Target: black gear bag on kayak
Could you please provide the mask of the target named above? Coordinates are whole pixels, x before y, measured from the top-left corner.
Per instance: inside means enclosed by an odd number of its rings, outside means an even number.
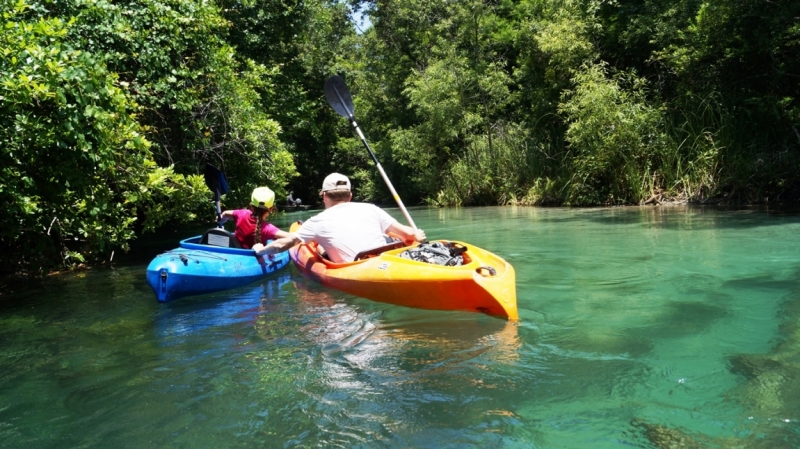
[[[399,257],[432,264],[448,266],[456,266],[463,265],[463,253],[468,250],[466,247],[449,242],[445,243],[441,242],[425,242],[413,248],[406,250],[399,254]]]

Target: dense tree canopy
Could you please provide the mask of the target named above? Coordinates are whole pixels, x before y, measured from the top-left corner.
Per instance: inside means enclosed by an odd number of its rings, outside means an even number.
[[[798,199],[800,52],[800,3],[791,1],[701,0],[352,0],[348,3],[324,0],[0,0],[4,33],[0,37],[0,198],[7,207],[0,232],[0,249],[16,253],[3,269],[14,271],[46,271],[79,263],[107,260],[139,233],[164,225],[213,220],[210,193],[199,176],[206,162],[224,169],[232,189],[223,201],[230,207],[243,205],[251,188],[267,184],[282,197],[290,189],[310,203],[322,179],[329,171],[342,171],[353,177],[357,198],[388,203],[391,198],[349,125],[326,106],[321,88],[330,74],[344,75],[353,92],[359,124],[407,204],[468,205],[501,204],[611,205],[673,200],[706,201],[794,201]],[[373,26],[358,34],[349,17],[353,9],[367,13]]]

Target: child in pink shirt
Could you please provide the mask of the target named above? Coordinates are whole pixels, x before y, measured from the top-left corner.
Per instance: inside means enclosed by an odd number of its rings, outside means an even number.
[[[283,231],[267,221],[268,216],[274,209],[274,192],[266,187],[257,187],[251,195],[251,202],[246,209],[226,210],[221,215],[221,223],[235,217],[236,223],[234,235],[243,249],[250,249],[256,243],[264,244],[268,241],[288,236],[288,232]],[[260,232],[255,231],[260,228]]]

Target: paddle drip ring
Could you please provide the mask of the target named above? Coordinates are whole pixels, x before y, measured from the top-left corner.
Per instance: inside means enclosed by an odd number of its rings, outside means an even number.
[[[485,277],[496,276],[496,271],[493,267],[487,266],[481,266],[476,269],[476,272],[481,275]]]

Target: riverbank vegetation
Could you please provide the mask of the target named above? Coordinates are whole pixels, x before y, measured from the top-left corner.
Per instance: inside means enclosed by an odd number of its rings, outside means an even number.
[[[137,235],[161,226],[214,219],[211,195],[200,176],[207,162],[225,171],[231,190],[223,199],[228,208],[243,205],[252,186],[268,185],[282,197],[291,189],[308,204],[326,173],[339,170],[352,176],[358,199],[390,203],[391,198],[351,128],[326,105],[321,88],[329,75],[342,74],[353,91],[359,123],[406,204],[450,206],[504,204],[588,206],[657,203],[666,201],[753,202],[797,201],[800,190],[800,106],[798,102],[800,71],[800,4],[794,2],[663,0],[382,0],[378,1],[172,0],[0,0],[3,31],[0,42],[0,201],[7,207],[0,222],[0,246],[6,255],[2,271],[44,272],[75,264],[108,261]],[[358,34],[350,16],[354,10],[368,15],[372,25]]]

